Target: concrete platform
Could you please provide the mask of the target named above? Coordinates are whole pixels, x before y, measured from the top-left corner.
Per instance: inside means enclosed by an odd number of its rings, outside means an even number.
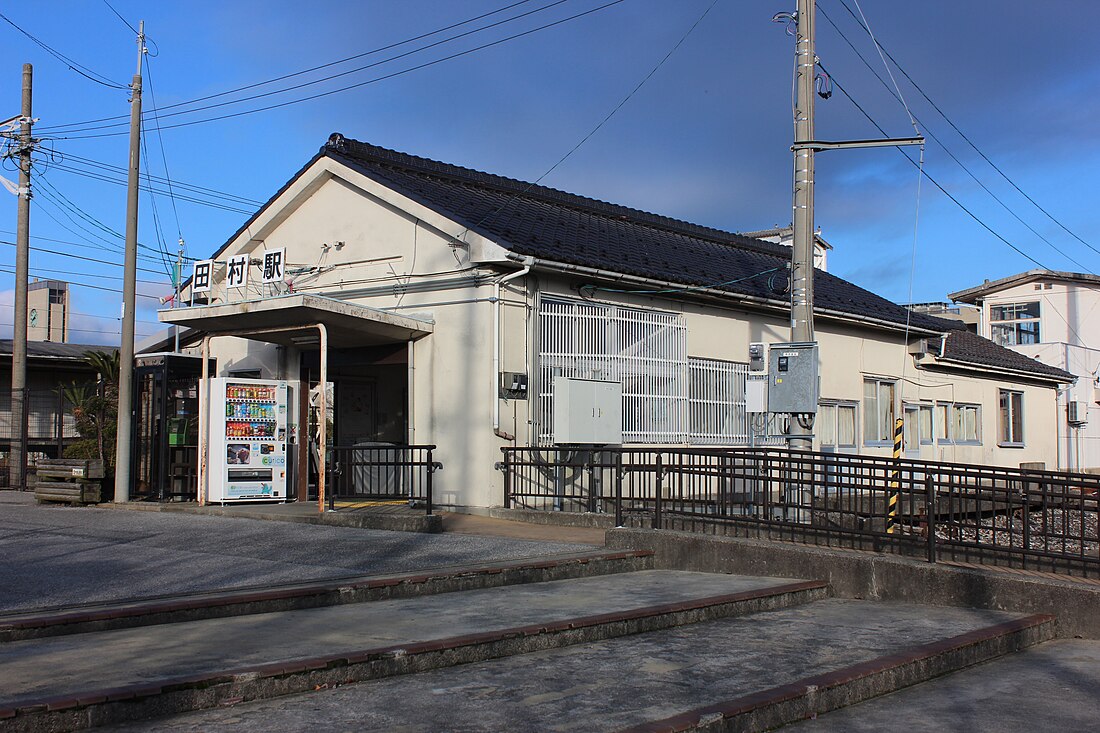
[[[422,673],[414,676],[379,680],[114,728],[119,731],[212,732],[233,730],[247,733],[321,730],[392,731],[495,731],[512,730],[613,731],[635,726],[655,730],[676,730],[680,728],[650,724],[723,699],[765,699],[769,690],[862,664],[867,665],[900,652],[972,634],[1012,619],[1008,614],[835,599],[741,618],[717,620],[684,627]],[[877,730],[898,729],[898,720]]]
[[[402,673],[616,636],[824,598],[824,584],[673,571],[638,572],[423,597],[117,630],[0,644],[0,714],[14,730],[69,729],[91,722],[109,722],[159,712],[208,707],[233,698],[277,695],[334,682]]]

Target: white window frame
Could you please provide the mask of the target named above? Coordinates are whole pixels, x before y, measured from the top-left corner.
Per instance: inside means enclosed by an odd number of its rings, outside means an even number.
[[[936,405],[935,420],[935,430],[939,444],[956,445],[982,445],[982,412],[980,404],[943,401],[938,401]],[[958,426],[965,423],[965,415],[973,412],[974,438],[958,437]]]
[[[817,418],[817,432],[819,436],[819,444],[822,450],[829,450],[839,452],[855,452],[858,448],[860,435],[859,406],[857,402],[845,400],[822,400],[819,404],[819,410]],[[851,410],[853,422],[853,438],[851,443],[839,443],[841,410]],[[826,439],[831,431],[832,438],[831,442]]]
[[[1024,418],[1026,414],[1024,408],[1024,393],[1020,390],[998,389],[998,397],[999,447],[1019,448],[1025,446],[1025,435]],[[1015,426],[1018,421],[1018,435]]]
[[[991,304],[989,308],[990,332],[990,339],[1001,346],[1026,345],[1041,343],[1042,330],[1041,325],[1041,316],[1042,306],[1040,301],[1023,301],[1021,302]],[[1035,305],[1036,315],[1020,315],[1023,311]],[[995,311],[999,311],[1000,318],[994,318]],[[1024,334],[1030,337],[1026,340],[1020,340]],[[1011,315],[1007,318],[1004,311],[1010,311]]]
[[[864,384],[864,396],[862,401],[864,413],[863,427],[864,446],[893,446],[893,431],[898,409],[897,390],[897,381],[893,379],[865,376],[863,380]],[[885,426],[879,425],[877,418],[880,414],[879,405],[883,400],[884,386],[890,386],[891,400],[889,415],[889,425]],[[875,396],[873,408],[867,401],[867,384],[875,384]],[[876,417],[875,432],[872,436],[868,431],[867,421],[872,416]],[[879,428],[887,429],[885,436],[880,436]]]
[[[744,363],[700,357],[689,357],[689,397],[688,442],[692,445],[713,445],[730,446],[783,444],[783,438],[768,434],[774,432],[765,414],[751,414],[747,412],[746,389],[748,365]]]

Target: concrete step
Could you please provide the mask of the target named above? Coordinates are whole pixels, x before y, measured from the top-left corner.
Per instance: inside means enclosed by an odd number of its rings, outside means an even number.
[[[878,698],[784,728],[785,733],[878,733],[895,728],[898,721],[905,721],[905,733],[942,733],[946,731],[965,731],[969,733],[1035,733],[1043,731],[1096,731],[1100,715],[1100,640],[1057,639],[949,676],[938,678],[885,697]]]
[[[79,607],[0,615],[0,642],[5,642],[151,625],[311,608],[538,582],[630,572],[652,568],[652,551],[601,551],[559,556],[544,559],[489,564],[380,576],[360,576],[302,583],[276,584],[258,588],[168,596],[123,602],[83,605]]]
[[[0,645],[0,725],[13,731],[69,730],[310,690],[323,686],[428,670],[784,607],[824,598],[828,592],[824,583],[675,571],[644,571],[426,596],[167,624],[11,642]]]
[[[1052,633],[1051,619],[963,609],[831,599],[807,605],[481,662],[403,677],[376,680],[147,721],[139,725],[115,727],[116,731],[171,731],[175,733],[275,733],[310,730],[403,731],[461,731],[544,730],[567,731],[761,731],[818,713],[831,706],[853,703],[1047,639]],[[904,714],[875,730],[908,728]]]

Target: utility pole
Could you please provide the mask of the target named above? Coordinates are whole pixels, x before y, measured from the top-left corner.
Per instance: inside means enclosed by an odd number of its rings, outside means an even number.
[[[121,503],[129,501],[131,477],[132,406],[136,293],[136,268],[138,225],[138,201],[141,125],[142,62],[145,51],[144,40],[144,22],[140,21],[138,35],[138,66],[132,84],[126,230],[124,268],[122,330],[119,365],[119,388],[116,440],[115,485],[115,501]]]
[[[31,134],[32,118],[32,93],[33,69],[31,64],[25,63],[22,72],[22,100],[19,142],[19,168],[16,249],[15,295],[13,325],[11,405],[11,443],[9,477],[9,487],[18,490],[26,489],[27,432],[26,385],[27,338],[27,304],[28,282],[31,155],[33,146]]]
[[[815,48],[815,0],[798,0],[796,38],[796,95],[794,140],[796,144],[794,151],[791,287],[791,343],[808,343],[814,341],[813,305],[814,253],[814,149],[810,147],[798,147],[797,142],[814,140],[816,55]],[[793,449],[812,450],[813,412],[808,415],[792,415],[788,444]]]

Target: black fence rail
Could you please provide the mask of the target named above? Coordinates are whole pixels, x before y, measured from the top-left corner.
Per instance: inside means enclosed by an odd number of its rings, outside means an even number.
[[[433,474],[443,468],[442,463],[435,461],[433,455],[436,445],[359,444],[351,446],[337,446],[329,449],[329,464],[326,477],[326,492],[330,508],[335,508],[336,500],[361,502],[365,505],[406,504],[410,507],[424,507],[429,515],[433,512]]]
[[[504,448],[505,507],[550,511],[614,513],[616,526],[638,526],[735,535],[895,553],[939,561],[991,564],[1100,577],[1100,476],[768,448],[722,449],[647,449],[581,450]]]

